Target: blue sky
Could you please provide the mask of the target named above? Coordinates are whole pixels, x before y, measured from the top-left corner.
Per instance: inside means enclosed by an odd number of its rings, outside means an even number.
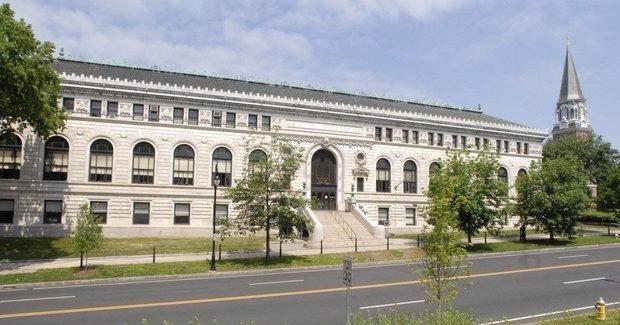
[[[476,107],[479,103],[486,113],[539,128],[551,129],[553,122],[555,105],[559,92],[566,40],[570,39],[572,52],[595,131],[620,148],[620,108],[617,101],[620,79],[620,1],[572,1],[410,0],[190,1],[109,0],[105,1],[22,1],[9,1],[18,16],[30,22],[39,38],[52,41],[68,55],[217,75],[326,88]]]

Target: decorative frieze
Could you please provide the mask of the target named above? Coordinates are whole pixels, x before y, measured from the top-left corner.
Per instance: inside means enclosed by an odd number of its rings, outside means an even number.
[[[90,109],[90,99],[76,98],[74,101],[74,112],[88,114]]]

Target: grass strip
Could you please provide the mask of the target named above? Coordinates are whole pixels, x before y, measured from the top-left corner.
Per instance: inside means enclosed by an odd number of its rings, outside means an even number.
[[[564,316],[560,318],[556,318],[542,321],[537,324],[544,325],[570,325],[577,324],[581,325],[600,324],[620,324],[620,309],[616,309],[614,310],[607,310],[607,317],[606,321],[601,321],[597,320],[594,312],[590,312],[586,314]]]
[[[78,267],[66,268],[44,269],[29,273],[0,275],[0,284],[32,283],[39,282],[62,281],[88,279],[95,279],[144,276],[192,274],[209,272],[209,261],[192,261],[190,262],[170,262],[150,264],[115,265],[102,265],[94,266],[89,272],[78,272]],[[218,272],[279,268],[312,266],[321,265],[337,265],[342,263],[342,257],[346,255],[351,257],[355,263],[419,258],[423,255],[420,249],[408,249],[406,250],[391,250],[350,253],[327,254],[319,255],[273,257],[269,262],[265,262],[263,258],[250,258],[221,260],[216,263]]]

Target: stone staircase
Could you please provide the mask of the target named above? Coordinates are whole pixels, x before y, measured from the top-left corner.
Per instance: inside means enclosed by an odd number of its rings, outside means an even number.
[[[365,226],[357,218],[354,214],[350,212],[327,210],[313,210],[314,214],[319,220],[323,226],[324,236],[324,246],[332,247],[339,246],[348,246],[353,245],[357,237],[358,246],[384,245],[385,239],[381,238],[375,238]]]

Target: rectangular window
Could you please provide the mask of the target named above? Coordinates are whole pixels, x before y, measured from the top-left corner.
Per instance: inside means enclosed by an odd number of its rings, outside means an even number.
[[[101,115],[101,101],[97,100],[91,100],[90,103],[90,116],[95,117],[100,117]]]
[[[189,109],[188,112],[188,124],[191,125],[198,125],[198,115],[199,117],[198,110],[196,109]]]
[[[356,188],[357,192],[364,192],[364,178],[360,177],[359,177],[357,178],[356,179]]]
[[[44,216],[43,220],[45,224],[60,224],[62,215],[62,200],[44,200]]]
[[[444,146],[444,134],[438,133],[437,136],[437,146]]]
[[[102,224],[106,224],[107,222],[107,218],[108,202],[104,201],[91,201],[90,204],[90,208],[93,214],[95,215],[99,218],[99,222]]]
[[[376,141],[381,141],[382,139],[382,128],[380,127],[375,127],[375,135],[374,137]]]
[[[74,105],[75,101],[74,98],[71,98],[63,97],[62,103],[62,107],[66,110],[71,112],[74,111]]]
[[[271,129],[271,117],[269,116],[262,116],[262,131],[270,131]]]
[[[496,152],[498,152],[498,154],[501,150],[501,140],[496,140]]]
[[[485,138],[483,140],[483,147],[484,149],[488,149],[489,147],[489,139]]]
[[[391,142],[392,140],[392,128],[386,128],[385,131],[386,141]]]
[[[159,106],[157,105],[149,105],[149,113],[148,120],[154,122],[160,121],[159,120]]]
[[[481,146],[480,138],[476,137],[475,140],[475,146],[477,150],[480,150]]]
[[[409,143],[409,131],[407,130],[402,130],[402,142],[405,143]]]
[[[414,208],[406,208],[405,211],[405,216],[406,226],[415,226],[416,224],[416,209]]]
[[[173,123],[178,124],[182,124],[184,119],[184,108],[178,107],[174,107],[173,112]]]
[[[454,148],[458,148],[458,136],[456,135],[452,135],[452,147]]]
[[[113,118],[118,116],[118,102],[107,102],[107,117]]]
[[[176,224],[189,225],[190,221],[190,204],[188,203],[175,203],[174,208],[174,224]]]
[[[434,133],[429,132],[428,135],[428,145],[431,146],[435,144],[435,142]]]
[[[13,223],[14,211],[14,200],[3,199],[1,200],[0,201],[0,224],[9,224]]]
[[[217,127],[221,127],[222,123],[222,112],[220,111],[212,111],[212,126]]]
[[[411,133],[412,143],[417,144],[418,144],[418,131],[411,131]]]
[[[389,225],[389,208],[378,208],[378,221],[379,225],[383,225],[385,226]]]
[[[467,146],[467,137],[465,136],[461,136],[461,148],[466,148]]]
[[[136,225],[147,225],[149,224],[150,212],[150,203],[146,202],[134,202],[133,205],[133,224]]]
[[[509,151],[509,141],[504,141],[504,152],[508,153]]]
[[[252,129],[256,129],[257,127],[257,115],[251,114],[249,114],[248,117],[248,127]]]
[[[226,127],[229,128],[235,128],[236,124],[236,113],[232,112],[227,112],[226,115]]]
[[[142,104],[134,104],[133,107],[133,120],[137,120],[139,121],[143,120],[144,110],[144,105]]]
[[[518,154],[521,154],[522,152],[521,142],[516,142],[516,149]]]
[[[524,154],[527,155],[529,154],[529,145],[528,143],[524,143]]]
[[[216,219],[216,226],[220,226],[227,223],[228,221],[228,205],[226,204],[217,204],[216,207],[216,211],[215,215]]]

